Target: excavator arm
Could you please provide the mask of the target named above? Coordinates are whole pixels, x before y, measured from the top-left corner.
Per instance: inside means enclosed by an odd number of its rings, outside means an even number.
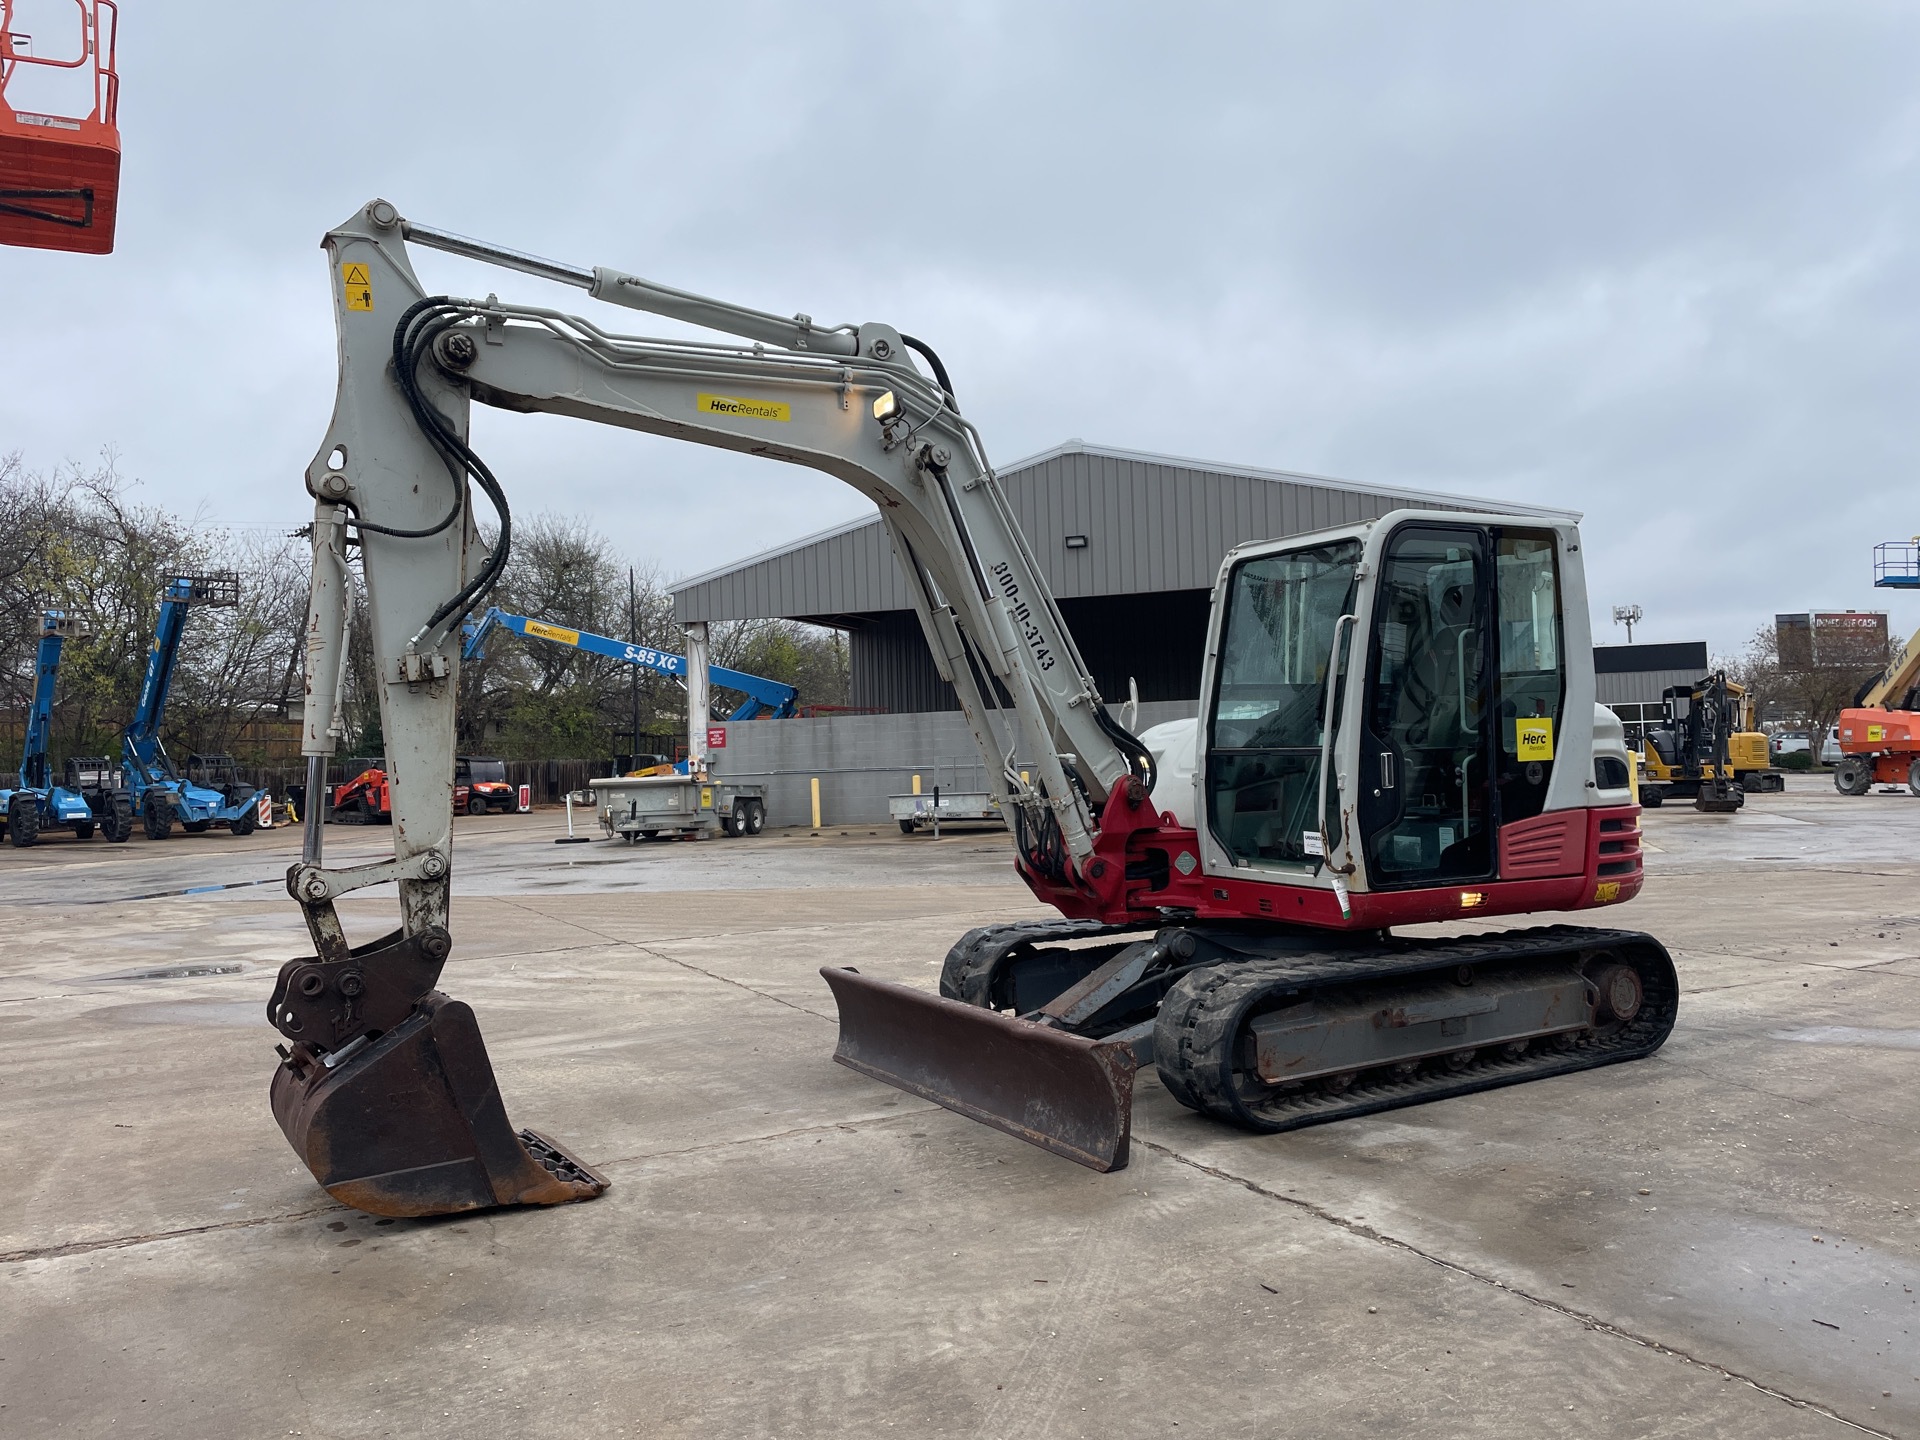
[[[335,413],[305,480],[315,501],[304,742],[311,795],[321,794],[337,737],[353,551],[363,572],[393,817],[393,859],[340,869],[324,863],[321,805],[309,804],[302,859],[287,874],[317,953],[283,966],[268,1015],[289,1042],[274,1083],[274,1111],[293,1145],[337,1198],[381,1214],[424,1214],[510,1203],[551,1203],[597,1195],[607,1182],[545,1136],[509,1128],[471,1011],[434,989],[450,949],[451,815],[460,625],[496,582],[512,546],[512,514],[502,487],[467,442],[470,404],[563,415],[807,466],[837,477],[876,502],[942,676],[953,684],[1031,878],[1056,887],[1113,890],[1120,878],[1094,850],[1104,817],[1117,806],[1151,817],[1152,754],[1109,716],[1014,519],[1009,504],[932,351],[886,324],[822,326],[672,290],[615,270],[563,266],[406,222],[387,201],[374,201],[326,237],[340,344]],[[409,262],[408,241],[585,288],[596,298],[739,337],[745,344],[625,336],[554,309],[426,294]],[[334,902],[357,889],[398,882],[400,927],[368,945],[349,945]],[[493,550],[480,546],[473,489],[483,491],[499,523]]]

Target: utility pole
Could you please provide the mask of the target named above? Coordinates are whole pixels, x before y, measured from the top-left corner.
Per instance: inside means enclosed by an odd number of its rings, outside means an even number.
[[[631,718],[632,732],[629,768],[637,764],[638,746],[640,735],[640,674],[638,666],[633,666],[631,677]],[[638,643],[637,598],[634,567],[629,567],[629,620],[627,631],[630,643]]]
[[[1627,629],[1627,644],[1633,644],[1633,626],[1643,618],[1642,608],[1636,604],[1613,606],[1612,617],[1615,624],[1624,623]]]

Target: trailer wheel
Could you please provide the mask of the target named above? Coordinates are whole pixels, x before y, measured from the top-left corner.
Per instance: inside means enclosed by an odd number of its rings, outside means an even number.
[[[748,801],[747,824],[747,834],[752,835],[758,835],[763,831],[765,823],[765,807],[762,801],[755,799]]]
[[[148,790],[143,802],[142,815],[144,832],[150,840],[165,840],[171,836],[173,825],[173,811],[163,794],[157,790]]]
[[[30,796],[15,796],[9,806],[7,817],[9,840],[13,846],[23,848],[32,846],[37,842],[39,827],[39,813],[37,800]]]
[[[906,819],[902,819],[898,822],[900,831],[904,835],[911,835],[915,833],[917,827],[914,821]]]
[[[736,799],[729,815],[723,823],[723,827],[730,836],[738,838],[748,834],[750,803],[744,799]]]

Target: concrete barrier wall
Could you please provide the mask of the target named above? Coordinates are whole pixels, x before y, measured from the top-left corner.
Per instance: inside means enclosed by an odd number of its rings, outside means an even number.
[[[727,731],[727,745],[710,756],[716,776],[765,787],[770,826],[803,826],[811,823],[810,780],[819,779],[823,826],[888,823],[888,796],[910,793],[912,775],[920,774],[923,790],[987,791],[986,770],[961,716],[955,711],[739,722],[714,727]],[[1196,702],[1143,702],[1138,723],[1140,728],[1194,715]]]

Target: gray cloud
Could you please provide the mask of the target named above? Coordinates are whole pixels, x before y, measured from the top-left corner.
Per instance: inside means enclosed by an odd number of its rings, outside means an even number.
[[[1869,588],[1870,544],[1920,530],[1911,494],[1919,280],[1912,238],[1920,147],[1920,12],[1895,4],[944,6],[332,5],[247,11],[205,4],[128,5],[122,44],[126,157],[120,248],[110,260],[0,251],[0,442],[42,465],[112,444],[152,498],[223,521],[299,522],[299,478],[332,404],[332,335],[319,235],[375,193],[424,220],[519,247],[826,320],[885,318],[935,342],[997,459],[1010,460],[1066,438],[1583,508],[1595,607],[1641,602],[1649,636],[1734,646],[1776,610],[1828,604],[1891,609],[1904,630],[1920,612]],[[860,513],[864,502],[821,476],[563,421],[486,415],[475,436],[522,507],[589,512],[637,559],[691,572]],[[583,295],[423,255],[429,283],[596,309]]]

